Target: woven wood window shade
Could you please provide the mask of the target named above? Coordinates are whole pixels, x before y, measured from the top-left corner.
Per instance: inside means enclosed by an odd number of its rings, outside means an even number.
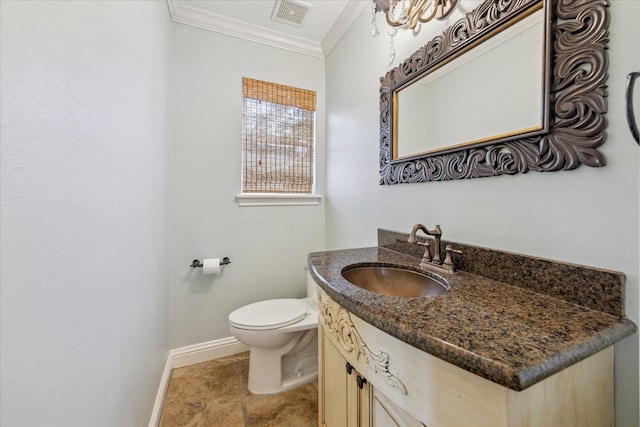
[[[316,92],[247,78],[243,78],[243,121],[242,162],[243,166],[242,193],[292,193],[311,194],[313,190],[314,169],[315,119]]]

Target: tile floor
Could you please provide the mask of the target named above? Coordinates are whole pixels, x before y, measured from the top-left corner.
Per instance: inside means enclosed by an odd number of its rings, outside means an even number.
[[[273,395],[255,395],[247,390],[249,352],[172,370],[164,403],[160,426],[165,427],[190,426],[223,427],[298,427],[317,426],[317,381],[286,392]]]

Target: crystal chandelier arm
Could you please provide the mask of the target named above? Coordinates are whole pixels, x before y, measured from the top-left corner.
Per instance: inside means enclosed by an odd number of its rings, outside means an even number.
[[[457,4],[458,0],[432,0],[436,3],[430,16],[426,18],[421,17],[420,15],[419,20],[420,22],[425,23],[431,20],[435,17],[437,19],[441,20],[445,18],[452,13],[455,8]],[[438,8],[442,9],[441,10],[441,16],[436,16]]]
[[[398,27],[406,24],[409,29],[414,29],[419,23],[425,23],[433,19],[443,19],[449,15],[455,7],[458,0],[410,0],[409,6],[403,7],[405,1],[389,0],[384,6],[379,0],[375,1],[376,9],[385,13],[386,22],[393,27]],[[394,17],[398,3],[402,8],[401,12],[398,17]],[[438,10],[442,11],[438,16]]]
[[[410,8],[404,7],[405,0],[388,0],[386,7],[384,8],[386,21],[389,25],[393,27],[397,27],[406,24],[408,20],[408,12],[413,5],[415,0],[411,0],[411,4]],[[401,13],[396,17],[393,16],[396,15],[396,9],[399,5],[401,8]]]

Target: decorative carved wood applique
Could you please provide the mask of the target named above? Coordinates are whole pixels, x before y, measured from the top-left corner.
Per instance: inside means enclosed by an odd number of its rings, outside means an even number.
[[[504,141],[498,140],[480,145],[463,146],[435,153],[394,160],[392,156],[392,101],[394,90],[408,83],[479,38],[490,33],[503,23],[540,0],[487,0],[479,7],[451,26],[440,36],[435,38],[381,78],[380,99],[380,184],[409,183],[507,175],[531,171],[548,172],[575,169],[582,164],[593,167],[605,166],[605,158],[598,149],[606,140],[607,85],[608,0],[549,0],[545,7],[552,7],[548,15],[553,22],[549,45],[550,91],[547,109],[549,117],[549,130],[540,135]]]
[[[381,351],[377,353],[373,352],[363,340],[351,320],[349,312],[343,307],[319,293],[318,296],[322,315],[324,319],[324,323],[330,332],[340,344],[345,351],[349,353],[355,353],[356,360],[363,356],[367,364],[372,367],[377,374],[381,375],[388,384],[400,390],[403,394],[407,394],[407,389],[401,380],[389,372],[389,354]]]

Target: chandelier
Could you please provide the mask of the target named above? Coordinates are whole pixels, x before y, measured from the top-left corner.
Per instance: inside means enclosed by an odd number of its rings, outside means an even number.
[[[453,10],[459,0],[372,0],[372,17],[371,24],[373,37],[377,36],[379,33],[376,23],[376,13],[381,12],[385,14],[387,24],[391,27],[388,31],[390,39],[390,64],[395,56],[395,49],[393,39],[397,32],[397,27],[406,26],[415,32],[419,31],[419,27],[421,23],[425,23],[435,19],[441,20],[447,17]]]

